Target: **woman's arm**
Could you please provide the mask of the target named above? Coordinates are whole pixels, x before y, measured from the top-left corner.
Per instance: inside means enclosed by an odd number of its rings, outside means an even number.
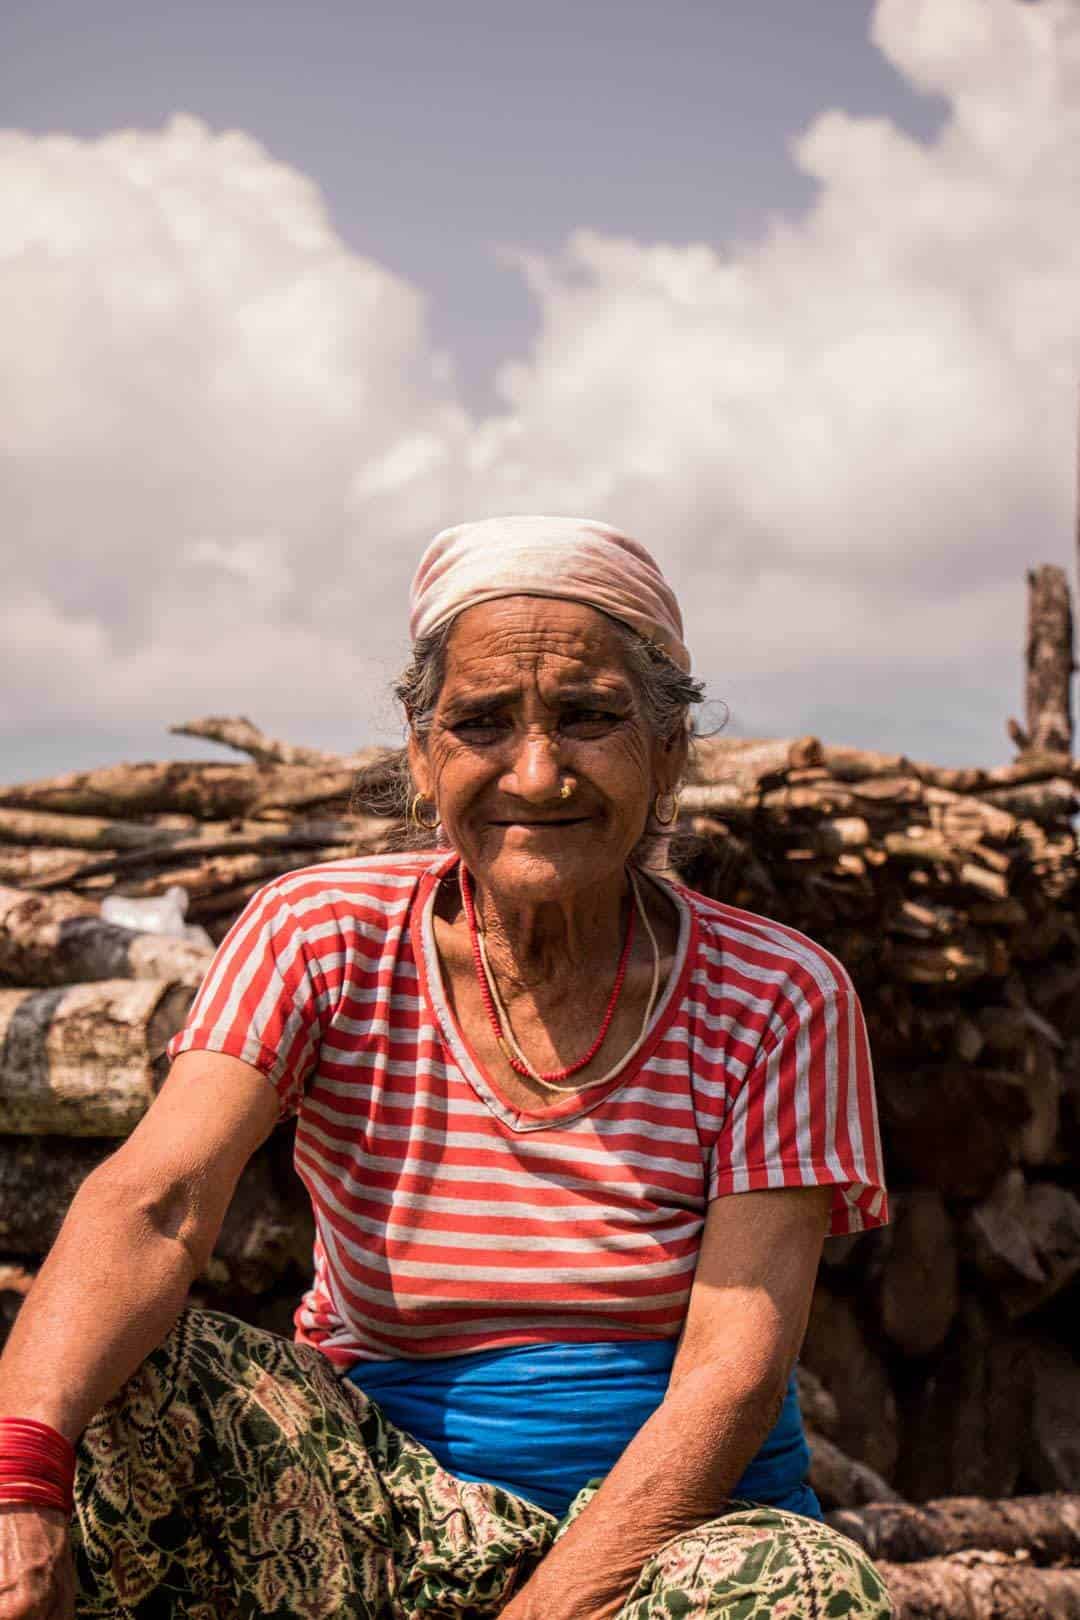
[[[35,1418],[53,1426],[73,1440],[170,1329],[183,1306],[189,1288],[210,1255],[242,1168],[271,1130],[278,1116],[278,1099],[265,1077],[245,1062],[224,1055],[201,1052],[179,1056],[152,1107],[119,1150],[88,1177],[74,1199],[54,1245],[17,1318],[0,1362],[0,1414]]]
[[[242,1168],[276,1123],[279,1100],[263,1075],[237,1058],[201,1052],[178,1057],[151,1108],[124,1145],[89,1177],[75,1197],[57,1239],[15,1323],[0,1362],[0,1416],[34,1417],[75,1441],[88,1422],[172,1328],[191,1284],[208,1259]],[[73,1590],[66,1519],[58,1510],[0,1504],[0,1618],[66,1620],[72,1614]]]
[[[596,1495],[503,1612],[502,1620],[611,1620],[622,1606],[645,1561],[670,1538],[715,1517],[778,1417],[786,1386],[803,1337],[828,1217],[829,1188],[799,1188],[733,1195],[716,1200],[709,1208],[686,1323],[665,1401],[632,1440]]]

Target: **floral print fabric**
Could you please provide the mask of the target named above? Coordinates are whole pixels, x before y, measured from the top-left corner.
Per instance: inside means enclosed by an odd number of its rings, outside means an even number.
[[[464,1482],[443,1469],[423,1446],[385,1420],[376,1404],[335,1373],[321,1353],[217,1313],[187,1309],[168,1338],[89,1425],[79,1445],[74,1531],[79,1620],[455,1620],[494,1620],[596,1487],[582,1490],[561,1526],[545,1511],[492,1485]],[[880,1579],[860,1548],[823,1524],[749,1504],[666,1544],[645,1564],[618,1620],[884,1620],[893,1612]]]

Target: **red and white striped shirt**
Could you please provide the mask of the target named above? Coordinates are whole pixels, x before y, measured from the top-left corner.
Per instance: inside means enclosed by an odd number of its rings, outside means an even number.
[[[479,1066],[443,995],[432,922],[438,883],[455,868],[456,856],[442,851],[348,859],[296,871],[274,880],[255,896],[225,938],[169,1055],[200,1049],[232,1054],[260,1069],[278,1089],[282,1118],[299,1113],[295,1158],[316,1216],[315,1276],[295,1315],[297,1338],[321,1349],[342,1370],[365,1358],[430,1357],[532,1343],[675,1337],[685,1316],[707,1204],[716,1197],[753,1189],[831,1184],[831,1234],[847,1234],[887,1220],[870,1058],[860,1006],[845,970],[830,954],[795,930],[667,883],[681,920],[676,962],[644,1047],[607,1085],[526,1112],[510,1105]]]

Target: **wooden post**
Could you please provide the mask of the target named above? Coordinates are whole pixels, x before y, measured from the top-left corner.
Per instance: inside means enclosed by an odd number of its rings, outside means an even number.
[[[1054,565],[1043,565],[1028,572],[1028,630],[1026,652],[1026,717],[1023,731],[1013,721],[1008,729],[1022,752],[1038,752],[1068,755],[1072,752],[1073,728],[1071,678],[1075,668],[1072,613],[1069,587],[1064,569]]]

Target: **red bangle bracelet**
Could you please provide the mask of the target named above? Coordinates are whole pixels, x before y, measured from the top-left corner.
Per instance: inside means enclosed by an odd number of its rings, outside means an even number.
[[[21,1505],[56,1509],[70,1517],[74,1508],[73,1495],[55,1487],[50,1487],[33,1480],[0,1483],[0,1505]]]
[[[20,1504],[51,1507],[70,1514],[73,1507],[73,1489],[75,1466],[75,1451],[71,1442],[51,1426],[33,1419],[0,1417],[0,1504]]]

